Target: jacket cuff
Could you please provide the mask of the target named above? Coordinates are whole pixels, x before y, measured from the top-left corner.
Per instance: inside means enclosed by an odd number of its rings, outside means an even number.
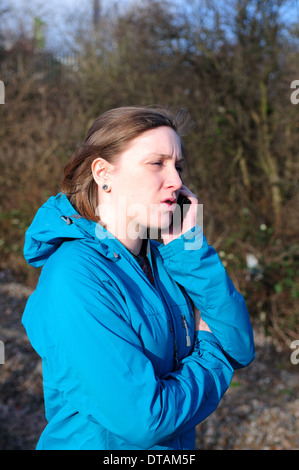
[[[195,345],[200,344],[198,343],[202,340],[206,340],[207,341],[215,344],[221,348],[221,345],[217,338],[216,338],[212,332],[210,332],[203,330],[197,330],[194,335],[195,341]]]
[[[163,244],[159,246],[159,250],[161,255],[163,259],[167,259],[179,252],[186,250],[190,251],[194,250],[198,250],[202,247],[204,238],[202,227],[199,225],[195,225],[195,226],[166,245]]]

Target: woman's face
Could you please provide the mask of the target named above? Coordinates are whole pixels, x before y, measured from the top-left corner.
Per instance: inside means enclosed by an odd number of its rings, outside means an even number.
[[[131,224],[132,231],[137,224],[143,227],[165,229],[170,225],[178,194],[182,185],[181,174],[183,163],[180,137],[171,127],[160,127],[145,132],[134,140],[126,151],[121,154],[113,170],[109,173],[108,182],[111,190],[106,196],[105,201],[113,204],[117,219],[126,218],[125,225]]]

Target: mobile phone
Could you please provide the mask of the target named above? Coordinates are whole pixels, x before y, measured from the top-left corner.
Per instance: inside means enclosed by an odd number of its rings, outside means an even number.
[[[185,196],[180,193],[178,196],[177,203],[181,208],[182,209],[185,203],[186,204],[191,204],[191,203],[190,199],[186,196]]]
[[[177,203],[178,207],[177,207],[173,216],[173,221],[176,225],[180,223],[181,226],[184,218],[189,209],[189,206],[191,203],[190,199],[180,193],[177,199]],[[179,211],[179,216],[178,214]]]

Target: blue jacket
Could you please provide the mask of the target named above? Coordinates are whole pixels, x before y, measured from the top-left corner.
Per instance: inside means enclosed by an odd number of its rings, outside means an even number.
[[[47,424],[36,449],[150,449],[179,450],[195,449],[195,426],[216,409],[221,398],[229,386],[234,370],[248,365],[254,358],[253,334],[246,306],[242,297],[235,289],[214,249],[208,245],[200,227],[196,225],[190,232],[166,245],[150,240],[148,254],[157,287],[152,286],[135,259],[118,240],[96,223],[82,218],[73,208],[65,195],[59,194],[47,201],[39,210],[26,234],[24,253],[26,259],[33,267],[43,266],[37,287],[28,300],[22,320],[32,345],[43,360],[44,395]],[[198,308],[213,333],[201,331],[195,333],[192,303]]]

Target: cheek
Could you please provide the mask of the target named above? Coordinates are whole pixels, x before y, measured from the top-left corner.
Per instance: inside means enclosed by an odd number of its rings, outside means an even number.
[[[160,202],[160,191],[163,184],[162,178],[157,175],[152,174],[152,172],[138,171],[126,171],[122,172],[122,176],[117,183],[117,192],[121,195],[125,196],[128,203],[130,204],[139,203],[148,208],[149,206]]]
[[[125,198],[128,203],[130,204],[136,202],[137,198],[141,197],[140,196],[139,186],[136,183],[131,177],[130,179],[130,175],[126,175],[123,177],[115,182],[115,191],[119,198],[120,197]]]
[[[153,187],[147,180],[143,180],[137,177],[136,180],[130,182],[130,184],[127,184],[127,195],[128,201],[140,203],[145,204],[143,205],[148,206],[154,202],[155,202],[155,191]]]

